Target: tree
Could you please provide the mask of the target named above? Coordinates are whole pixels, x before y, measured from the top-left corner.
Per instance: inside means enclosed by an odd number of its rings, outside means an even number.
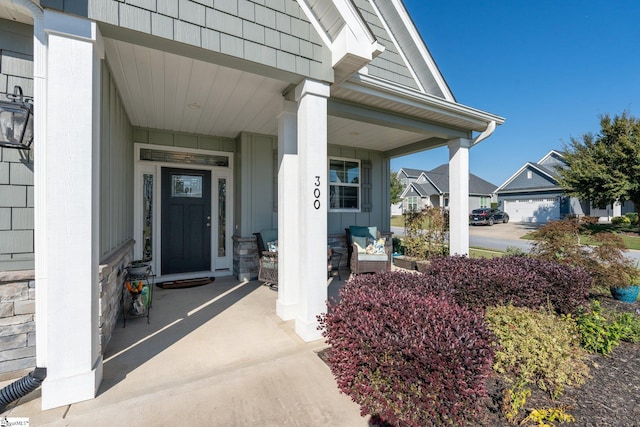
[[[640,212],[640,120],[624,112],[622,115],[612,118],[607,114],[600,117],[601,131],[597,134],[586,133],[579,139],[571,138],[571,143],[565,147],[563,154],[568,167],[558,169],[559,177],[559,183],[567,193],[572,196],[587,200],[598,206],[603,206],[618,201],[623,202],[631,200]]]
[[[402,183],[397,177],[397,173],[391,170],[390,191],[391,199],[391,203],[394,204],[400,202],[400,195],[404,189]]]

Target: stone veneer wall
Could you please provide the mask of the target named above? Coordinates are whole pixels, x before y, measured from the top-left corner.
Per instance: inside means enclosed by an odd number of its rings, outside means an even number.
[[[256,237],[255,236],[247,237],[242,237],[234,235],[233,238],[233,275],[239,280],[255,280],[258,276],[258,253]]]
[[[0,380],[21,377],[36,366],[35,311],[35,283],[33,270],[0,272]],[[104,354],[105,349],[111,338],[120,316],[124,276],[124,267],[132,261],[134,241],[129,241],[99,266],[99,347],[100,353]]]
[[[103,354],[116,326],[121,313],[121,298],[124,291],[124,267],[128,265],[133,259],[133,251],[134,241],[130,240],[108,258],[101,263],[99,267],[99,296],[100,300],[99,309],[100,320],[99,333],[99,352]]]
[[[249,237],[245,237],[233,236],[234,247],[233,272],[234,276],[239,280],[255,280],[258,276],[258,269],[259,265],[257,244],[255,236]],[[328,236],[328,246],[332,248],[342,250],[344,254],[340,260],[340,267],[345,269],[347,265],[346,248],[346,234],[335,234]],[[390,241],[392,233],[380,233]]]
[[[23,371],[34,368],[36,364],[35,329],[35,283],[33,270],[24,270],[26,271],[0,272],[0,380],[9,372],[20,372],[17,376],[21,376]]]

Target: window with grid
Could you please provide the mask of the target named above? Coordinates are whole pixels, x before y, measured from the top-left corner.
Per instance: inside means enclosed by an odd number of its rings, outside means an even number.
[[[360,210],[361,166],[359,160],[346,159],[340,158],[329,158],[329,207],[331,211]]]

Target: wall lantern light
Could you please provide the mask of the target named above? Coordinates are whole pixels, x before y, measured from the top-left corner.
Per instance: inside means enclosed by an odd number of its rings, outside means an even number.
[[[14,94],[7,94],[6,97],[11,101],[0,101],[0,147],[29,150],[33,141],[33,110],[32,99],[24,97],[21,86],[14,86]]]

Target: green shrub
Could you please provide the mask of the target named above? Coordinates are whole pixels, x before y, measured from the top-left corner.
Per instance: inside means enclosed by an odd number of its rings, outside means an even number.
[[[625,215],[629,220],[631,225],[638,225],[638,213],[636,212],[630,212],[625,214]]]
[[[486,312],[488,327],[497,337],[498,348],[495,354],[494,368],[497,372],[505,375],[508,381],[520,388],[533,383],[540,389],[548,392],[553,399],[559,396],[566,385],[581,385],[588,376],[589,370],[585,362],[586,354],[580,346],[575,323],[569,315],[561,320],[551,312],[534,310],[527,308],[508,305],[488,308]]]
[[[606,317],[598,300],[593,300],[590,310],[581,310],[576,318],[576,322],[581,338],[581,346],[587,351],[591,353],[597,353],[607,355],[618,345],[621,337],[620,328],[614,325],[613,322]]]
[[[640,316],[629,312],[606,312],[601,306],[599,300],[594,300],[589,311],[582,310],[577,317],[576,321],[581,338],[581,345],[588,352],[608,355],[619,345],[620,341],[634,342],[640,342]]]
[[[624,312],[617,315],[616,316],[614,321],[618,326],[620,330],[620,338],[622,341],[626,341],[635,343],[640,342],[640,316],[633,313],[628,312]]]
[[[611,223],[614,225],[630,225],[631,223],[631,219],[625,216],[616,216],[611,219]]]
[[[514,246],[508,246],[505,251],[505,256],[527,256],[527,255],[521,248]]]

